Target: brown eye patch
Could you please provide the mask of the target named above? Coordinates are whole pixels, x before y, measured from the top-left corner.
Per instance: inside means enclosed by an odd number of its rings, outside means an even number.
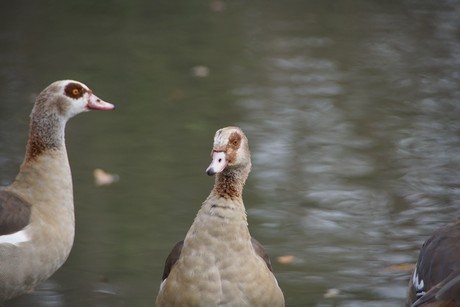
[[[69,83],[65,88],[65,92],[66,96],[71,97],[69,98],[77,99],[83,96],[83,94],[87,91],[80,85],[82,84],[74,83]]]
[[[235,132],[234,132],[230,135],[229,140],[229,146],[233,148],[234,149],[238,149],[240,145],[241,141],[241,135],[239,133]]]

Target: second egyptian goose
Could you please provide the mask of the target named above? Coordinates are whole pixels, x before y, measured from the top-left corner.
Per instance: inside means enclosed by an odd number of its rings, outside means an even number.
[[[52,83],[38,95],[31,114],[29,135],[25,158],[13,183],[8,186],[0,187],[0,302],[30,291],[39,283],[54,273],[66,260],[73,244],[74,234],[74,211],[72,178],[64,138],[66,122],[76,114],[93,109],[102,110],[111,110],[115,106],[100,99],[84,84],[73,80],[64,80]]]
[[[243,187],[251,168],[251,161],[247,138],[239,127],[227,127],[216,131],[212,152],[212,161],[206,172],[210,175],[216,175],[214,187],[198,213],[184,240],[175,245],[166,262],[162,281],[156,302],[156,306],[265,306],[276,307],[285,305],[283,294],[272,271],[269,259],[262,245],[252,238],[249,232],[246,212],[242,197]]]
[[[421,249],[414,272],[410,281],[408,295],[407,306],[429,306],[433,307],[438,306],[448,307],[460,306],[460,218],[455,224],[439,229],[424,243]]]

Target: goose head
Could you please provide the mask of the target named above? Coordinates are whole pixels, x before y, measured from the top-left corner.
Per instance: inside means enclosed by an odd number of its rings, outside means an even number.
[[[35,102],[31,115],[29,134],[29,139],[25,161],[30,161],[34,159],[47,149],[58,148],[64,144],[64,131],[67,121],[74,116],[80,113],[94,109],[99,110],[112,110],[115,106],[97,97],[87,86],[80,82],[72,80],[63,80],[54,82],[43,90],[38,96]]]
[[[212,161],[206,171],[206,173],[210,176],[227,171],[235,171],[245,169],[249,170],[251,166],[251,160],[247,137],[240,128],[231,126],[220,129],[216,132],[214,139],[213,148],[211,153]]]
[[[34,111],[43,110],[48,114],[52,113],[57,115],[66,121],[79,113],[91,110],[111,110],[115,106],[98,98],[84,83],[72,80],[61,80],[53,83],[43,90],[37,98],[32,115]]]

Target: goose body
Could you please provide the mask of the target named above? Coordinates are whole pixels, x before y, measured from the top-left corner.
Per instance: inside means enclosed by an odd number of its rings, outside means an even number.
[[[455,224],[439,229],[424,243],[421,249],[415,269],[409,283],[407,306],[453,307],[460,306],[460,218]]]
[[[262,245],[252,238],[249,232],[246,212],[242,197],[243,187],[251,168],[250,154],[247,139],[242,130],[236,127],[228,127],[216,131],[212,153],[213,160],[207,171],[207,175],[216,175],[214,187],[198,213],[184,240],[177,244],[167,259],[162,283],[156,302],[156,306],[284,306],[284,296],[271,269],[270,261]]]
[[[76,114],[92,109],[107,110],[113,109],[113,105],[103,101],[93,94],[87,86],[79,82],[71,80],[53,82],[38,95],[31,114],[29,134],[25,158],[15,179],[9,186],[0,187],[0,302],[33,290],[35,286],[49,277],[65,262],[73,245],[74,233],[74,210],[71,172],[66,150],[64,137],[66,122]]]

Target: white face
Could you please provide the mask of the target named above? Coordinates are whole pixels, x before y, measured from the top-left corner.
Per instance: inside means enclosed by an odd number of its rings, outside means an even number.
[[[68,119],[79,113],[91,110],[91,109],[104,110],[110,110],[114,108],[113,105],[102,100],[92,93],[92,92],[87,86],[80,82],[72,80],[61,80],[53,83],[44,90],[43,92],[47,94],[47,99],[55,103],[60,114]],[[56,99],[50,99],[53,95]]]
[[[226,169],[242,167],[245,167],[250,164],[250,154],[248,146],[248,142],[246,137],[241,129],[237,127],[227,127],[218,130],[215,135],[214,140],[213,149],[211,154],[212,158],[212,162],[206,171],[208,175],[213,175],[221,172]]]

